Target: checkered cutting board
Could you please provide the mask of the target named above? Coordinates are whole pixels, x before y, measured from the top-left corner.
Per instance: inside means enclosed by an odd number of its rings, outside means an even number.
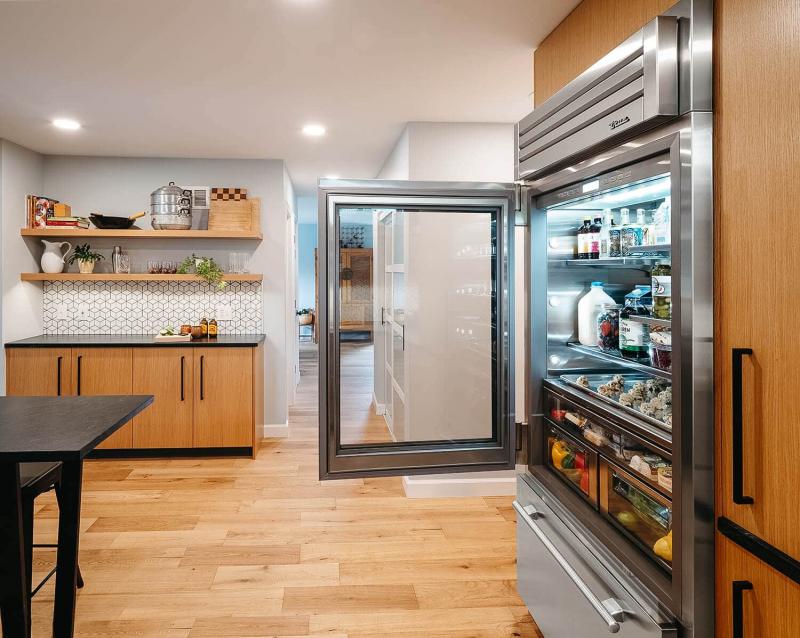
[[[211,200],[216,201],[232,201],[247,200],[247,189],[245,188],[213,187],[211,193]]]

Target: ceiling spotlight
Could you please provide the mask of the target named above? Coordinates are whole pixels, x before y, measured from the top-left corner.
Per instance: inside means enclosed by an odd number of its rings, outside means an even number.
[[[325,135],[326,131],[325,127],[319,124],[306,124],[302,129],[302,133],[307,136],[312,137],[319,137]]]
[[[52,124],[57,128],[64,130],[68,130],[72,131],[77,130],[81,128],[81,124],[77,121],[72,119],[64,118],[57,118],[52,120]]]

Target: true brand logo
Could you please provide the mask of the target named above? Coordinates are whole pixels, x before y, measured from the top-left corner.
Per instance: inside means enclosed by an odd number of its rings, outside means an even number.
[[[609,123],[610,128],[613,130],[631,121],[629,116],[624,117],[619,119],[613,120]]]

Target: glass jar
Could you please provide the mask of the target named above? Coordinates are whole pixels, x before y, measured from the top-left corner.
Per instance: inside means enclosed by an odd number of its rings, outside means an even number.
[[[619,346],[619,312],[620,306],[617,304],[603,304],[602,309],[597,318],[597,344],[603,351],[616,351]]]

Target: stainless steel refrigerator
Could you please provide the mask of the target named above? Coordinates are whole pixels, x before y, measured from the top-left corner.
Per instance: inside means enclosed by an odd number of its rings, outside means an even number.
[[[518,588],[545,637],[604,636],[713,636],[712,143],[711,0],[684,0],[636,33],[517,124],[517,183],[479,184],[322,180],[319,191],[320,475],[323,479],[371,476],[490,471],[514,468],[520,451],[526,456],[517,489]],[[515,414],[514,226],[526,227],[525,300],[524,414]],[[355,273],[344,256],[353,224],[368,238],[371,271]],[[354,297],[370,309],[371,329],[357,334],[344,329]],[[587,312],[580,300],[600,287],[607,305]]]

